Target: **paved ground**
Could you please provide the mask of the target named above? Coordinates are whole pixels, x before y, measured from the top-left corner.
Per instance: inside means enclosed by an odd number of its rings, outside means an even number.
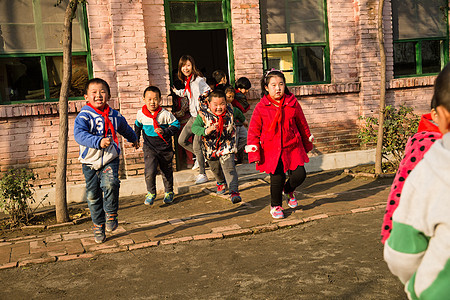
[[[248,171],[248,166],[239,166],[241,195],[244,201],[240,204],[234,205],[228,200],[208,192],[214,190],[214,183],[210,182],[199,186],[192,185],[177,189],[187,192],[178,196],[172,205],[164,205],[160,196],[152,207],[142,205],[144,195],[134,196],[120,199],[121,206],[119,211],[120,227],[112,234],[108,234],[105,244],[94,244],[89,221],[60,227],[30,228],[12,232],[3,232],[0,237],[0,269],[22,267],[31,264],[64,261],[75,259],[91,258],[100,254],[119,252],[176,243],[193,243],[197,240],[218,239],[275,230],[337,215],[354,213],[384,208],[391,179],[382,179],[354,178],[345,174],[341,170],[310,174],[305,182],[296,192],[301,204],[297,209],[285,209],[286,218],[280,221],[273,220],[269,214],[269,191],[268,178],[262,174]]]
[[[366,212],[340,215],[270,232],[230,238],[187,242],[96,256],[92,258],[45,264],[35,264],[24,267],[0,270],[0,280],[2,284],[0,299],[191,299],[378,299],[402,300],[406,298],[400,281],[391,274],[382,258],[382,247],[379,241],[379,226],[384,210],[380,208]]]

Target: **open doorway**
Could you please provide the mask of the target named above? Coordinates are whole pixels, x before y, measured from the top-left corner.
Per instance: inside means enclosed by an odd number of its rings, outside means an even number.
[[[197,67],[202,73],[204,77],[209,78],[211,77],[213,71],[220,69],[229,75],[229,69],[227,45],[227,33],[225,29],[217,29],[215,30],[174,30],[169,32],[170,40],[170,47],[171,51],[170,56],[172,64],[172,71],[178,68],[178,62],[180,57],[186,54],[192,56],[194,59]]]
[[[197,67],[202,73],[204,77],[211,78],[214,71],[219,69],[230,75],[228,56],[227,33],[226,29],[216,29],[214,30],[173,30],[169,31],[170,41],[170,58],[172,70],[171,71],[171,80],[174,85],[176,78],[172,78],[177,75],[175,72],[178,68],[178,61],[182,55],[189,55],[193,57]],[[192,167],[193,162],[192,153],[186,151],[178,144],[176,136],[175,148],[176,168],[178,170]],[[178,118],[183,128],[189,117]],[[178,103],[174,103],[174,110],[176,111],[179,105]]]

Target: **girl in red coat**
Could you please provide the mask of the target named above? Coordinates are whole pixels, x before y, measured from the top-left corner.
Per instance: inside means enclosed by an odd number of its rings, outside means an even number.
[[[248,131],[248,142],[247,151],[249,155],[249,162],[256,162],[256,170],[270,174],[271,207],[270,212],[273,218],[279,219],[284,217],[282,206],[282,195],[286,196],[289,207],[294,208],[298,205],[294,195],[295,189],[306,179],[306,172],[304,166],[309,160],[307,154],[313,147],[313,138],[300,105],[294,95],[290,93],[286,85],[284,73],[277,70],[271,70],[262,78],[261,83],[263,97],[256,106],[252,116]],[[290,173],[289,178],[286,182],[286,172]]]

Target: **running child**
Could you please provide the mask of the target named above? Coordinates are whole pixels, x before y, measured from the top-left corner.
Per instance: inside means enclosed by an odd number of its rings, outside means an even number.
[[[229,191],[231,202],[236,203],[241,202],[241,199],[238,188],[238,175],[235,167],[234,158],[234,154],[236,151],[234,118],[232,106],[226,104],[226,97],[223,91],[215,90],[208,95],[207,102],[201,105],[201,109],[192,127],[192,131],[202,139],[204,152],[205,157],[217,181],[217,194],[224,194],[227,183]]]
[[[135,133],[126,120],[119,112],[109,107],[107,103],[110,99],[110,88],[107,82],[99,78],[95,78],[88,81],[85,87],[84,95],[87,105],[83,106],[74,123],[74,134],[75,140],[80,146],[80,153],[79,160],[82,164],[82,169],[86,183],[86,197],[93,224],[94,239],[96,243],[103,243],[106,239],[105,231],[112,232],[118,227],[119,189],[120,185],[119,174],[119,160],[120,148],[117,133],[122,134],[135,148],[139,145]]]
[[[176,134],[180,127],[180,123],[172,113],[160,106],[161,98],[161,92],[156,86],[148,86],[143,93],[143,99],[144,105],[137,113],[135,124],[135,131],[139,141],[142,132],[143,138],[144,166],[145,180],[148,192],[144,201],[144,205],[152,205],[156,197],[156,176],[158,172],[158,166],[161,171],[165,190],[164,203],[168,204],[173,202],[174,198],[173,187],[173,168],[172,163],[173,157],[172,136]]]
[[[178,142],[182,147],[196,155],[196,160],[195,164],[198,164],[199,170],[199,174],[197,175],[195,183],[198,184],[203,183],[208,181],[205,169],[205,163],[201,148],[201,136],[194,135],[192,145],[189,141],[189,137],[193,136],[192,129],[192,125],[198,113],[199,107],[199,97],[210,89],[200,71],[196,68],[194,59],[188,55],[184,55],[179,59],[178,70],[178,78],[185,83],[185,89],[178,89],[172,87],[173,92],[180,97],[188,96],[189,102],[189,109],[191,117],[179,135]]]
[[[294,194],[295,189],[306,179],[305,163],[310,162],[307,153],[313,149],[313,138],[299,102],[294,95],[290,93],[287,87],[284,74],[278,70],[271,70],[266,73],[261,80],[262,98],[256,106],[251,119],[248,132],[248,142],[246,147],[250,162],[256,162],[256,170],[270,174],[270,187],[271,201],[270,214],[274,219],[284,218],[282,203],[282,195],[286,196],[289,207],[295,208],[298,204]],[[289,172],[289,179],[286,181],[286,172]]]

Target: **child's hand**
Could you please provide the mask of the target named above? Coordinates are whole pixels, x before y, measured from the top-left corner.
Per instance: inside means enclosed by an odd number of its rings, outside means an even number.
[[[139,146],[139,141],[136,141],[132,143],[132,145],[135,149],[139,149],[140,145]]]
[[[249,124],[247,120],[246,119],[243,123],[243,124],[247,129],[249,125]]]
[[[161,134],[163,134],[163,130],[161,128],[157,128],[153,131],[155,131],[155,133],[163,135]]]
[[[100,147],[103,148],[108,148],[106,147],[110,146],[111,142],[112,142],[111,138],[107,137],[105,138],[103,138],[100,143]]]
[[[208,135],[210,134],[217,129],[217,124],[214,124],[210,126],[211,127],[206,128],[205,132],[207,136]]]

